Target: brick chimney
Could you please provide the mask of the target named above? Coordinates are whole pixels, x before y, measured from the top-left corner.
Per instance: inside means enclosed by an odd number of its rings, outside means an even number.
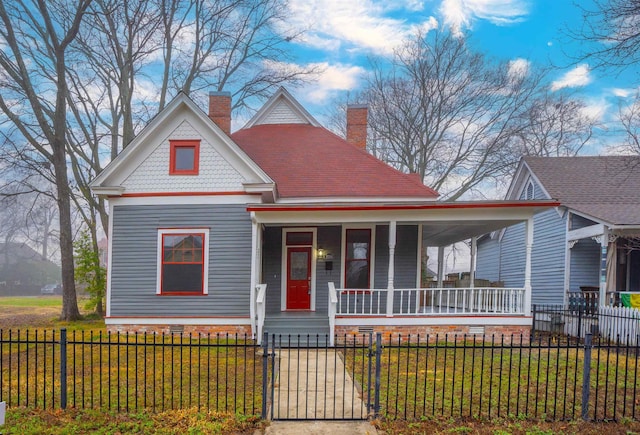
[[[209,92],[209,109],[208,114],[209,118],[213,120],[216,125],[220,128],[228,135],[230,134],[231,122],[231,96],[230,92],[226,92]]]
[[[368,110],[367,105],[353,104],[347,105],[347,129],[346,140],[350,143],[361,149],[366,150],[367,126],[367,116]]]

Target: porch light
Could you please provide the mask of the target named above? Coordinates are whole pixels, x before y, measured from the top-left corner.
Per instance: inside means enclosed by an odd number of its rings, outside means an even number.
[[[324,259],[326,255],[326,253],[324,249],[320,247],[317,251],[317,258],[320,259]]]

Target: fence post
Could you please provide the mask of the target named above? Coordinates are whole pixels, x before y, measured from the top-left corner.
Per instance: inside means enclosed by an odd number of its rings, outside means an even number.
[[[588,419],[589,408],[590,386],[590,379],[592,343],[592,335],[589,331],[589,333],[585,334],[584,349],[583,379],[582,392],[582,403],[581,416],[583,420],[587,421]]]
[[[60,389],[61,387],[60,396],[60,403],[61,409],[66,409],[67,403],[67,332],[66,328],[61,328],[60,333]]]
[[[265,331],[263,335],[262,345],[263,357],[262,364],[263,368],[262,391],[262,410],[261,417],[263,420],[267,418],[268,409],[267,404],[269,395],[268,394],[268,361],[269,353],[268,336],[268,332]]]
[[[537,308],[537,304],[533,304],[532,320],[532,324],[531,337],[535,337],[536,320]]]
[[[375,375],[374,398],[374,418],[377,418],[379,416],[380,406],[380,390],[381,368],[382,346],[382,333],[376,333],[376,350],[375,355],[376,359],[375,366]]]

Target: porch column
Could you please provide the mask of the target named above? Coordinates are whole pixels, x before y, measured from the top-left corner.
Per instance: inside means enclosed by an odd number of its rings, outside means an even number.
[[[389,226],[389,259],[388,272],[387,295],[387,317],[393,317],[394,284],[394,273],[396,237],[396,221],[390,221]]]
[[[608,229],[605,225],[603,233],[599,239],[601,250],[601,263],[600,268],[599,291],[599,306],[605,306],[606,304],[607,271],[607,260],[608,246],[609,234]]]
[[[475,276],[476,264],[477,242],[477,238],[472,236],[471,241],[470,264],[470,288],[475,288]]]
[[[443,283],[444,261],[444,247],[442,246],[438,246],[438,257],[437,284],[437,288],[442,288]]]
[[[528,218],[525,224],[525,229],[526,237],[525,244],[526,248],[524,288],[525,290],[524,311],[525,315],[530,316],[531,314],[531,300],[532,296],[531,281],[531,264],[533,241],[533,218]]]
[[[250,323],[254,337],[256,333],[256,287],[258,283],[258,268],[260,263],[258,262],[260,245],[258,241],[259,235],[259,224],[254,216],[252,216],[252,243],[251,254],[252,256],[251,261],[250,284],[251,288],[250,291]]]

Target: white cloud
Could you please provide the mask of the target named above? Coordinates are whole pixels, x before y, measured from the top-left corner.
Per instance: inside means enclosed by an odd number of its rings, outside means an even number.
[[[581,109],[581,114],[597,122],[603,121],[608,110],[611,105],[603,98],[595,99],[587,102],[586,106]]]
[[[337,91],[344,91],[353,89],[357,87],[359,79],[365,74],[365,70],[361,67],[357,66],[349,65],[321,63],[312,65],[323,69],[323,71],[319,76],[315,84],[309,86],[307,99],[315,103],[321,103],[325,101]]]
[[[580,64],[573,69],[567,72],[559,79],[551,83],[551,90],[556,91],[563,88],[572,87],[570,88],[585,86],[590,83],[592,79],[590,75],[590,69],[588,64]]]
[[[461,33],[464,28],[470,28],[475,20],[485,20],[497,25],[508,25],[522,21],[529,12],[529,2],[526,0],[443,0],[439,9],[444,18],[445,24],[449,25],[455,33]]]
[[[617,97],[626,98],[630,96],[635,94],[637,91],[634,89],[626,88],[628,89],[620,88],[612,88],[611,91],[612,94]]]
[[[351,48],[370,50],[377,53],[390,53],[418,28],[425,30],[432,29],[438,25],[434,17],[428,17],[420,23],[410,23],[406,20],[387,16],[391,12],[395,10],[419,12],[424,6],[422,2],[417,0],[406,0],[400,4],[389,3],[393,6],[385,6],[373,0],[292,0],[288,3],[287,20],[287,25],[295,30],[304,31],[299,40],[304,44],[321,49],[336,51],[344,45]]]
[[[530,61],[523,58],[517,58],[508,62],[508,70],[509,76],[514,77],[522,77],[527,75],[529,71],[530,67]]]
[[[333,97],[336,92],[352,90],[358,87],[358,81],[365,75],[366,70],[359,66],[338,63],[333,65],[327,62],[313,63],[304,66],[291,63],[269,61],[267,66],[273,69],[293,71],[299,71],[306,67],[320,71],[312,78],[312,82],[303,86],[303,90],[299,93],[305,101],[315,104],[325,103],[328,98]]]

